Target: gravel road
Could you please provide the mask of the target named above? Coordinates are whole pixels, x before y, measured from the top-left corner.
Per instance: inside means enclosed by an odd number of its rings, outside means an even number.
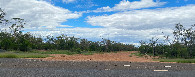
[[[0,77],[194,77],[195,75],[195,64],[181,63],[149,63],[125,62],[106,62],[84,61],[80,62],[76,61],[47,61],[28,59],[15,59],[1,58],[0,61]],[[165,71],[155,71],[153,70],[167,70]],[[167,68],[165,66],[172,66]]]

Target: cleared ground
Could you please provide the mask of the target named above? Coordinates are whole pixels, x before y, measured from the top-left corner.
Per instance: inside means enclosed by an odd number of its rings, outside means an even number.
[[[157,61],[153,61],[152,57],[153,59],[153,57],[148,56],[144,56],[140,57],[135,55],[130,55],[133,53],[137,53],[137,51],[131,51],[127,52],[123,51],[124,52],[120,52],[114,53],[115,52],[109,53],[96,53],[92,55],[76,54],[72,55],[58,54],[53,54],[49,55],[54,57],[40,58],[39,59],[50,61],[122,61],[137,62],[159,62]]]

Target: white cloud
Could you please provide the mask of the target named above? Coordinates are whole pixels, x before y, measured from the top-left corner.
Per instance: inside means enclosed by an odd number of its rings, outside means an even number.
[[[189,6],[175,7],[170,8],[154,9],[136,10],[124,12],[122,12],[110,15],[96,16],[88,16],[87,18],[87,22],[92,25],[95,26],[101,26],[109,28],[111,27],[125,29],[137,30],[139,29],[143,30],[144,29],[161,28],[174,28],[174,25],[178,23],[184,24],[185,25],[189,25],[189,26],[195,23],[195,5],[187,5]]]
[[[25,25],[25,28],[30,29],[32,28],[37,29],[45,27],[47,28],[51,28],[51,29],[56,27],[57,26],[69,27],[70,26],[62,25],[61,24],[61,23],[67,21],[67,19],[73,19],[78,18],[83,14],[81,13],[72,12],[67,9],[62,8],[54,6],[51,4],[45,1],[35,0],[0,0],[0,7],[7,13],[6,17],[8,18],[12,18],[14,17],[19,18],[17,17],[21,18],[25,19],[25,20],[27,23],[27,25]]]
[[[108,7],[102,7],[95,10],[92,12],[103,12],[118,11],[123,11],[136,9],[147,8],[152,7],[156,7],[161,6],[165,4],[165,2],[162,2],[158,1],[154,2],[153,0],[144,0],[131,2],[127,0],[123,0],[122,2],[121,0],[119,4],[115,4],[115,6],[111,8],[112,7],[106,6]]]
[[[153,37],[157,37],[161,39],[162,40],[164,39],[163,35],[171,35],[169,39],[173,39],[172,34],[175,24],[180,23],[184,25],[186,27],[188,27],[194,24],[195,24],[195,5],[186,5],[188,6],[176,7],[163,8],[153,9],[133,10],[124,12],[119,12],[111,15],[93,16],[88,16],[86,22],[94,26],[101,26],[105,28],[104,30],[100,31],[101,32],[105,32],[105,34],[107,33],[114,38],[111,39],[122,42],[130,42],[134,44],[137,44],[138,41],[143,40],[147,40],[152,38]],[[161,33],[162,32],[164,32],[164,34]]]

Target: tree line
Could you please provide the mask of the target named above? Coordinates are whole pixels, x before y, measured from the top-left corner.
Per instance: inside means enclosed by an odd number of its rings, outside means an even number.
[[[160,56],[168,58],[194,58],[195,56],[195,25],[193,25],[189,28],[185,28],[182,24],[178,23],[180,24],[176,24],[174,31],[173,30],[174,39],[171,40],[169,35],[168,36],[164,36],[165,38],[163,43],[161,43],[159,42],[159,38],[153,38],[147,42],[145,41],[140,41],[141,45],[139,48],[140,52],[144,54],[153,54],[153,56]]]
[[[22,32],[22,28],[23,30],[25,24],[24,19],[16,18],[12,18],[11,20],[5,19],[6,12],[5,14],[0,8],[0,27],[1,25],[0,34],[0,49],[7,50],[32,51],[30,50],[69,50],[73,52],[77,52],[81,53],[84,51],[99,51],[103,52],[122,51],[127,51],[138,50],[136,49],[138,48],[133,45],[129,44],[125,44],[109,40],[110,39],[102,39],[102,41],[88,41],[87,39],[77,38],[73,36],[68,36],[63,34],[59,36],[56,37],[52,36],[48,36],[45,38],[41,37],[36,37],[29,33],[30,32],[24,33]],[[138,47],[139,51],[143,54],[151,54],[154,56],[160,56],[168,58],[194,58],[195,56],[195,25],[193,25],[189,28],[185,28],[182,24],[176,24],[175,28],[173,32],[174,39],[170,39],[170,36],[164,36],[165,39],[163,41],[165,42],[159,42],[159,38],[152,38],[151,40],[147,41],[140,41],[141,45],[141,46]],[[5,29],[2,28],[5,27],[9,27]]]
[[[10,27],[5,29],[0,29],[0,49],[7,50],[15,50],[24,51],[39,50],[68,50],[81,53],[83,51],[99,51],[103,52],[120,51],[127,51],[136,50],[137,48],[130,44],[124,44],[109,40],[110,39],[102,39],[102,41],[89,41],[86,39],[77,38],[73,36],[71,37],[63,34],[57,37],[51,36],[47,36],[47,37],[43,39],[43,37],[36,37],[31,34],[32,33],[26,32],[28,33],[23,33],[22,30],[24,27],[25,23],[24,19],[18,18],[12,18],[11,20],[5,19],[5,15],[7,14],[0,9],[0,26],[3,27]]]

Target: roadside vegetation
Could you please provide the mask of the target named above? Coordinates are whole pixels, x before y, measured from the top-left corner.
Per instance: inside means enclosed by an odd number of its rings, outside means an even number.
[[[91,51],[79,53],[78,52],[74,52],[66,50],[46,50],[48,51],[44,50],[36,50],[27,52],[17,51],[10,51],[0,52],[0,58],[40,58],[53,57],[48,55],[53,54],[62,54],[71,55],[78,54],[89,55],[93,55],[95,53],[100,53],[102,52]]]
[[[184,59],[178,58],[180,59],[158,59],[158,61],[163,62],[171,62],[184,63],[195,63],[195,59]]]
[[[159,61],[164,62],[169,62],[186,63],[195,63],[195,31],[195,25],[193,25],[189,28],[185,28],[182,24],[176,24],[175,28],[173,32],[174,39],[171,40],[169,34],[168,36],[164,36],[165,38],[164,40],[160,42],[159,39],[160,38],[152,38],[151,40],[147,41],[140,41],[141,45],[139,48],[140,53],[145,54],[152,54],[154,56],[158,56],[164,59],[160,59]]]
[[[195,25],[193,25],[189,28],[185,28],[184,26],[180,24],[176,24],[173,34],[174,35],[174,39],[170,39],[170,36],[163,36],[165,37],[164,42],[159,42],[159,38],[152,38],[151,40],[147,41],[140,41],[141,45],[140,47],[135,47],[134,45],[130,44],[125,44],[117,42],[102,38],[102,41],[90,41],[86,39],[82,38],[77,38],[73,36],[68,36],[64,34],[61,35],[56,37],[52,36],[46,36],[46,39],[42,36],[37,37],[28,32],[23,33],[23,29],[26,23],[25,23],[24,19],[19,18],[5,19],[6,14],[0,7],[0,55],[1,53],[0,58],[43,58],[48,56],[48,54],[68,54],[66,55],[78,54],[91,55],[95,53],[113,52],[122,51],[140,51],[140,53],[138,53],[130,54],[129,56],[135,55],[138,56],[142,56],[146,54],[151,54],[154,56],[158,56],[164,58],[170,59],[181,58],[182,63],[185,59],[186,61],[184,62],[194,62],[194,60],[191,61],[191,59],[195,58]],[[18,51],[16,52],[9,52],[11,51]]]
[[[139,49],[142,54],[153,54],[153,56],[158,56],[168,58],[183,58],[187,59],[194,58],[195,56],[195,25],[193,25],[189,28],[185,28],[184,26],[180,24],[176,24],[175,29],[173,33],[174,37],[174,39],[172,40],[169,39],[169,36],[164,36],[165,38],[164,42],[159,42],[158,39],[160,38],[152,38],[152,39],[148,41],[150,42],[145,42],[141,41],[141,47],[140,45]]]
[[[0,58],[42,58],[51,57],[49,55],[45,54],[32,53],[22,52],[19,53],[15,52],[11,51],[13,52],[10,51],[8,52],[6,52],[0,53]]]
[[[64,54],[68,55],[79,54],[78,52],[73,52],[66,50],[35,50],[33,51],[29,51],[29,53],[33,53],[44,54]],[[20,50],[19,52],[21,52]]]

